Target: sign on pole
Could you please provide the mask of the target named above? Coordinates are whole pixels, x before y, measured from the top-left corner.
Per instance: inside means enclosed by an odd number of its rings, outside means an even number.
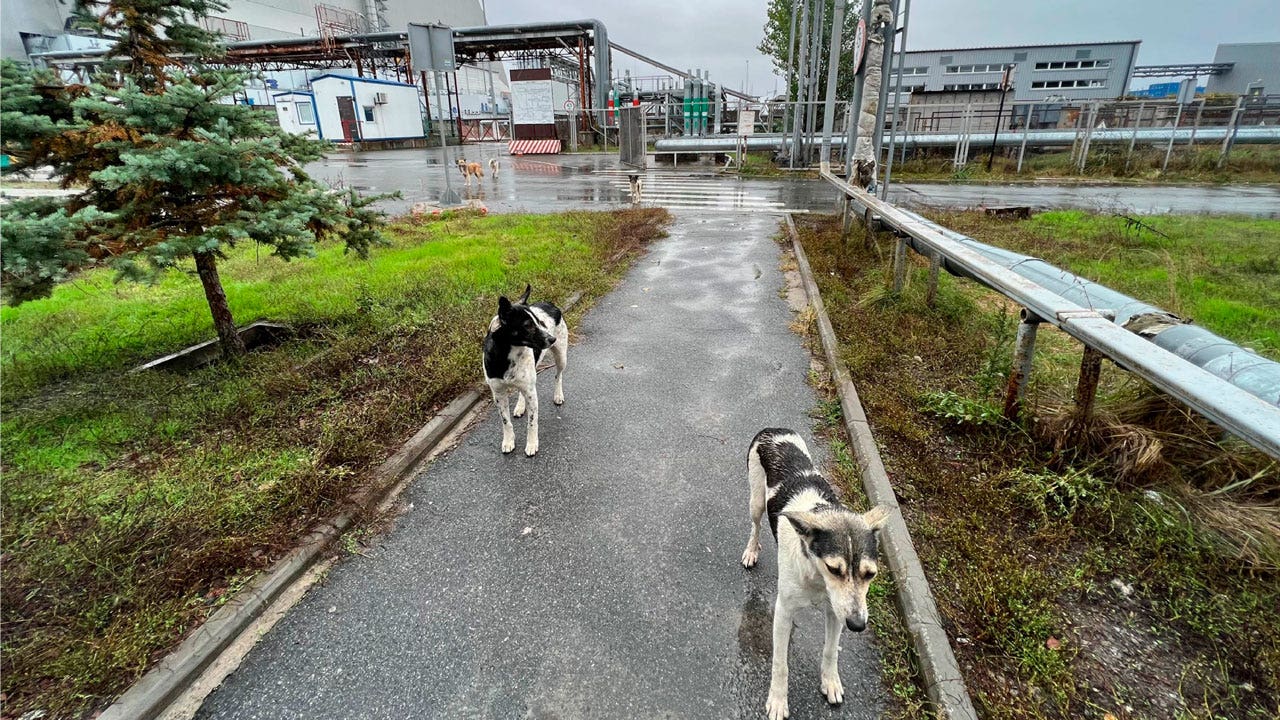
[[[408,38],[412,62],[415,70],[419,71],[423,70],[452,72],[457,69],[454,48],[453,29],[447,26],[410,23],[408,27]]]

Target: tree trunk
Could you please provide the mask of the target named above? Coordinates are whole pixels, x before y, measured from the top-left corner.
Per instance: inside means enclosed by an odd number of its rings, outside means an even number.
[[[238,333],[218,274],[215,254],[207,252],[194,254],[197,269],[205,294],[224,357],[228,359],[236,359],[247,352],[244,342]]]

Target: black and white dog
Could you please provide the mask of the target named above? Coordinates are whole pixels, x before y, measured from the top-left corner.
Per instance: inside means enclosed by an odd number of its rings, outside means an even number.
[[[528,304],[531,288],[527,285],[523,296],[514,304],[505,297],[500,297],[498,313],[491,321],[483,346],[483,360],[484,374],[500,413],[503,425],[502,452],[509,453],[515,448],[515,436],[508,403],[509,395],[519,393],[514,417],[522,417],[528,410],[528,421],[525,454],[533,457],[539,450],[538,429],[537,362],[549,347],[556,363],[556,377],[553,401],[557,406],[564,403],[562,376],[567,363],[568,329],[560,309],[551,303],[541,302]]]
[[[842,506],[834,490],[814,466],[803,438],[791,430],[772,428],[757,433],[748,450],[751,531],[740,562],[748,569],[756,565],[760,549],[759,526],[766,509],[778,549],[778,592],[774,610],[772,676],[766,711],[770,720],[788,718],[788,651],[797,609],[816,605],[825,612],[826,630],[820,675],[821,691],[831,705],[843,703],[843,689],[838,670],[839,641],[844,626],[855,632],[865,630],[868,620],[866,594],[878,568],[876,531],[885,522],[889,509],[880,505],[861,515]]]

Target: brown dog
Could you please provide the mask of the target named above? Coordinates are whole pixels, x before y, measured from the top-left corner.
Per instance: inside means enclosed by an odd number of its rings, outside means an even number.
[[[459,170],[464,176],[466,186],[470,187],[472,176],[476,177],[478,182],[484,175],[481,164],[474,162],[468,162],[460,158],[457,161],[457,166]]]

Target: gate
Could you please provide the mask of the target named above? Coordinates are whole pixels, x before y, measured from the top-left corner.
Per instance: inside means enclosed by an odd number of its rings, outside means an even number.
[[[646,144],[643,109],[638,106],[627,106],[618,109],[618,125],[619,159],[622,164],[637,168],[645,168],[645,163]]]

